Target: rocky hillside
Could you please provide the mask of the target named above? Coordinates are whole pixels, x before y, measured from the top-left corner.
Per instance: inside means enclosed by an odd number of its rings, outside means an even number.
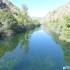
[[[28,30],[34,29],[36,27],[40,25],[39,22],[38,23],[37,20],[32,19],[28,14],[27,9],[28,11],[27,7],[24,6],[22,11],[21,9],[20,9],[13,5],[10,1],[11,0],[0,0],[0,37],[10,36],[16,34],[20,33],[25,32]],[[38,24],[36,24],[37,22]]]
[[[15,13],[17,11],[17,7],[12,4],[9,0],[0,0],[0,10],[6,10],[12,12],[10,13]]]
[[[57,34],[59,39],[64,40],[68,42],[70,42],[70,2],[66,4],[62,6],[61,6],[52,12],[49,12],[46,16],[45,20],[45,24],[46,30],[48,30],[55,33],[56,34]]]
[[[57,8],[57,9],[52,12],[49,12],[46,16],[46,18],[50,20],[54,20],[62,18],[66,15],[70,14],[70,2],[66,4]]]

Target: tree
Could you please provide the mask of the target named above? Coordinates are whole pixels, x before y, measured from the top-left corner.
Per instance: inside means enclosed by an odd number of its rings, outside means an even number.
[[[70,15],[68,15],[64,17],[64,22],[60,35],[59,39],[60,38],[62,40],[64,40],[68,42],[70,42]]]

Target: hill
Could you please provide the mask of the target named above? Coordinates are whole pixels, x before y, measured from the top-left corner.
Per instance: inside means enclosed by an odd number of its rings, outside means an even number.
[[[65,41],[70,42],[70,2],[66,4],[62,6],[61,6],[52,12],[49,12],[46,16],[45,20],[45,24],[44,24],[46,28],[46,30],[50,30],[48,31],[53,32],[56,34],[57,34],[59,39]]]
[[[52,12],[49,12],[46,16],[46,18],[52,20],[56,20],[62,18],[66,15],[70,14],[70,2],[66,4],[57,8],[57,9]]]
[[[39,23],[38,21],[33,19],[29,16],[27,10],[29,9],[25,6],[24,5],[23,9],[20,9],[18,8],[9,1],[11,0],[0,0],[0,37],[2,37],[3,35],[3,37],[7,35],[8,36],[9,36],[13,34],[21,33],[22,32],[27,32],[25,31],[33,29],[37,26],[39,26]],[[38,24],[36,24],[37,22]]]

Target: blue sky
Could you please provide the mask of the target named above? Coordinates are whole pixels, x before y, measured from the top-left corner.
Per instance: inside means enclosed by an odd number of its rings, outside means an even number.
[[[11,0],[12,3],[21,8],[23,4],[27,6],[28,8],[29,15],[33,17],[44,17],[48,12],[53,10],[59,7],[60,6],[61,6],[69,2],[70,0]]]

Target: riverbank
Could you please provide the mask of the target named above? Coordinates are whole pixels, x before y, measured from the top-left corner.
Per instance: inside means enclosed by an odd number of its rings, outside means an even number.
[[[8,36],[12,36],[20,33],[24,33],[30,30],[36,29],[35,28],[40,26],[40,23],[38,19],[36,17],[35,19],[29,16],[28,13],[28,8],[25,6],[21,7],[24,9],[21,9],[12,4],[9,0],[5,1],[1,0],[0,3],[1,1],[0,5],[1,3],[0,8],[0,38],[3,38]]]
[[[25,25],[27,26],[23,25],[12,25],[10,29],[6,29],[2,28],[0,31],[0,38],[4,38],[10,36],[17,35],[15,34],[23,33],[33,30],[38,27],[40,27],[40,24],[36,25],[34,24],[30,24],[32,25]]]
[[[60,45],[64,52],[64,57],[65,61],[69,62],[70,64],[70,42],[65,42],[67,41],[61,40],[59,38],[59,34],[53,31],[54,32],[50,31],[47,30],[47,31],[52,37],[55,42]]]

